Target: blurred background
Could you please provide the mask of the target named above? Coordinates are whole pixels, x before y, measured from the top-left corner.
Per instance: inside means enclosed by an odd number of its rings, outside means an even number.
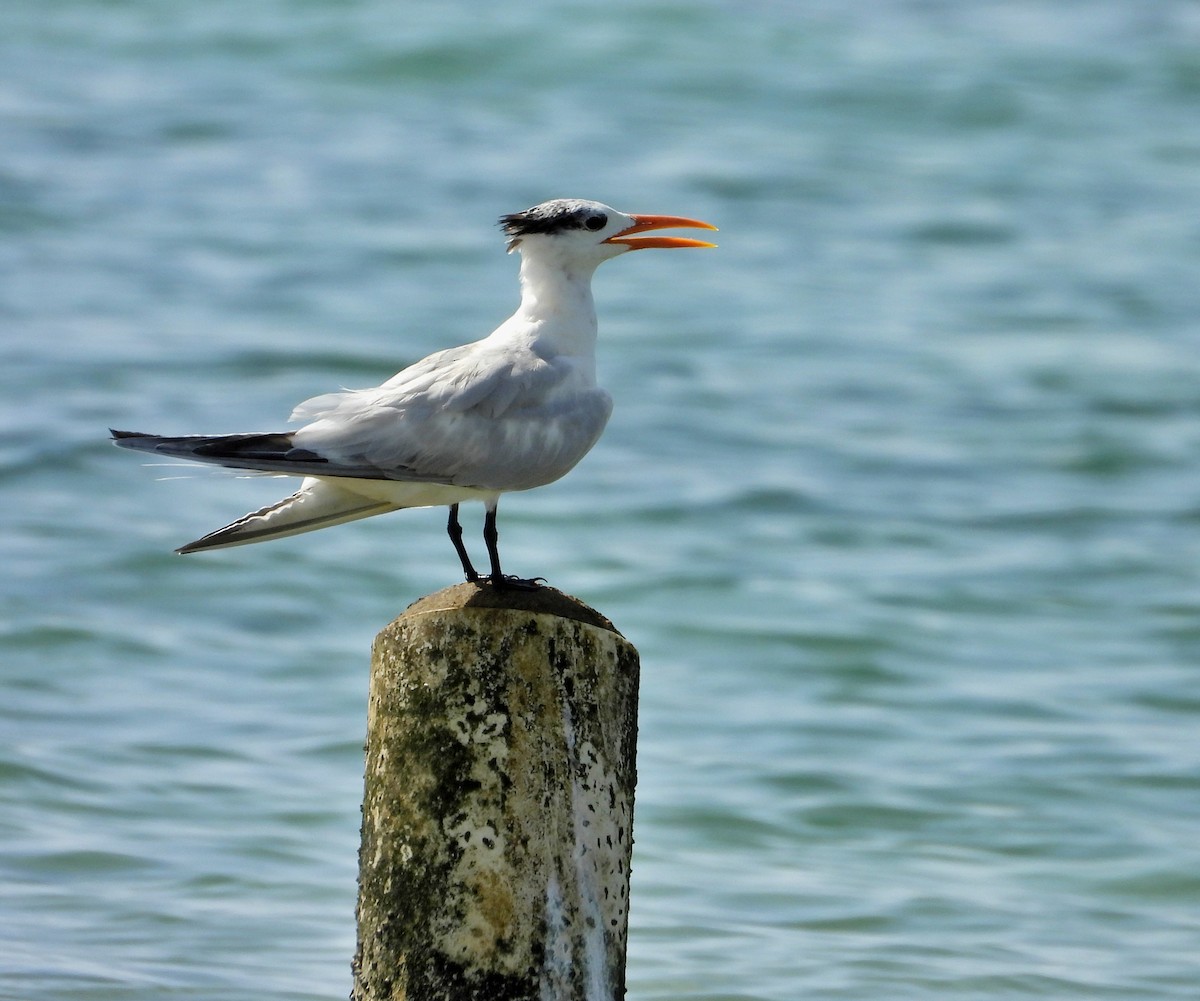
[[[293,403],[336,388],[374,385],[430,351],[483,336],[516,307],[516,258],[505,257],[495,218],[553,196],[588,196],[628,211],[691,215],[720,225],[720,250],[627,257],[597,273],[601,376],[617,403],[606,437],[565,481],[502,504],[506,567],[573,593],[611,617],[644,658],[629,980],[631,1000],[1195,998],[1200,920],[1200,351],[1200,7],[1189,1],[744,0],[470,3],[6,0],[0,12],[0,663],[0,997],[17,1001],[327,999],[349,992],[369,643],[410,601],[459,579],[441,511],[411,511],[276,543],[181,559],[171,549],[289,491],[286,482],[152,465],[108,445],[106,427],[173,433],[282,429]],[[463,511],[477,553],[480,511]]]

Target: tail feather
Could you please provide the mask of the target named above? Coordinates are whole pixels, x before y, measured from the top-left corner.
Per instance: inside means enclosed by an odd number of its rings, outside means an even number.
[[[325,482],[310,480],[296,493],[273,504],[251,513],[176,550],[181,555],[212,549],[227,548],[270,540],[303,533],[400,509],[400,506],[358,495]]]

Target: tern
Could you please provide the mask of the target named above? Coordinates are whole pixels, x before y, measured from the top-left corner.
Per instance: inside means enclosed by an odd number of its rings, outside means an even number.
[[[705,222],[679,216],[626,214],[596,201],[555,199],[500,218],[509,253],[520,252],[520,304],[515,313],[486,338],[430,354],[375,388],[334,392],[300,403],[289,420],[308,422],[292,432],[170,436],[111,430],[114,445],[143,452],[269,474],[303,476],[299,491],[177,549],[186,554],[283,538],[405,508],[449,506],[447,530],[468,581],[500,587],[533,586],[533,582],[503,575],[498,549],[497,505],[503,493],[532,489],[556,481],[574,467],[599,439],[612,411],[612,397],[597,384],[595,350],[598,327],[590,281],[599,264],[635,249],[714,247],[712,243],[680,237],[639,235],[668,228],[717,229]],[[487,578],[476,572],[462,538],[458,505],[474,500],[485,505],[484,538],[491,568]]]

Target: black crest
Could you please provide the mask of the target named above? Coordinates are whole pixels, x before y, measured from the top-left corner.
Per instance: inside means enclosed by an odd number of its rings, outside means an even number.
[[[586,228],[588,220],[596,217],[600,213],[594,204],[577,200],[559,199],[542,203],[520,212],[502,216],[498,223],[509,238],[509,250],[513,249],[522,236],[534,234],[550,234]]]

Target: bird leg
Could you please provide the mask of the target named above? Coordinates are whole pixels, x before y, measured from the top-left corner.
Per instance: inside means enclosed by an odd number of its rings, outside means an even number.
[[[498,531],[496,523],[496,510],[495,506],[489,506],[486,511],[483,534],[489,557],[491,574],[491,581],[494,587],[504,587],[504,578],[501,568],[498,550]]]
[[[496,508],[490,505],[486,512],[484,526],[484,538],[488,552],[491,570],[489,579],[492,586],[498,589],[515,589],[532,590],[538,587],[538,579],[526,579],[504,575],[501,569],[498,548],[498,531],[496,523]]]
[[[450,504],[447,532],[461,561],[467,582],[475,583],[480,580],[480,576],[474,568],[462,539],[463,531],[458,519],[458,504]]]

